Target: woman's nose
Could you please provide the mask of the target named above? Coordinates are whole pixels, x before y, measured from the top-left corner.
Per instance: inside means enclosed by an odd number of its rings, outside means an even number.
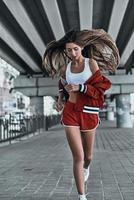
[[[71,54],[72,52],[72,56],[75,56],[76,54],[74,50],[72,50]]]

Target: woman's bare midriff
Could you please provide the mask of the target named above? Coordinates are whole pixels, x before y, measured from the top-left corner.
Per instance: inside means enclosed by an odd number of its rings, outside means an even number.
[[[77,103],[76,102],[78,96],[78,93],[76,92],[70,92],[69,95],[69,101],[73,103]]]

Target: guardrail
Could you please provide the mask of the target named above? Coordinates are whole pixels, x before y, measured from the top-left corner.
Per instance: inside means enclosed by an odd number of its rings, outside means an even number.
[[[11,121],[13,120],[4,119],[0,118],[0,143],[2,142],[9,141],[10,144],[13,139],[20,139],[24,136],[27,135],[27,136],[32,133],[33,134],[37,133],[36,132],[40,133],[41,130],[48,131],[48,129],[52,126],[57,124],[60,123],[60,115],[53,115],[49,116],[37,115],[38,116],[25,117],[27,118],[17,120],[16,122]]]

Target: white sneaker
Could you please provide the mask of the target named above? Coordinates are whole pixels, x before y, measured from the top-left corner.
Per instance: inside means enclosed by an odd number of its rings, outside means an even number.
[[[90,165],[88,168],[84,168],[84,182],[86,182],[87,181],[90,174]]]
[[[85,193],[84,195],[79,195],[78,197],[80,198],[77,200],[87,200],[86,195],[85,197]]]

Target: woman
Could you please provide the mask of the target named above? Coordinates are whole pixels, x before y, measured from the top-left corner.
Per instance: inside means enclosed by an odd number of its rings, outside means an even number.
[[[84,185],[88,178],[90,173],[90,166],[93,155],[93,149],[96,129],[99,123],[99,119],[98,115],[99,111],[99,108],[103,106],[104,98],[104,92],[111,87],[111,83],[107,78],[103,76],[100,70],[106,69],[110,71],[114,71],[118,64],[119,60],[119,56],[117,48],[109,35],[102,29],[94,30],[72,31],[68,32],[65,36],[58,41],[54,41],[49,44],[45,52],[43,60],[43,65],[52,75],[60,73],[61,77],[61,85],[65,87],[61,88],[60,86],[60,93],[58,103],[58,109],[61,110],[63,109],[61,120],[65,130],[67,139],[72,153],[73,159],[73,168],[74,176],[78,192],[78,200],[86,200]],[[64,88],[68,92],[69,96],[67,101],[64,106],[62,100],[64,95],[62,94]]]

